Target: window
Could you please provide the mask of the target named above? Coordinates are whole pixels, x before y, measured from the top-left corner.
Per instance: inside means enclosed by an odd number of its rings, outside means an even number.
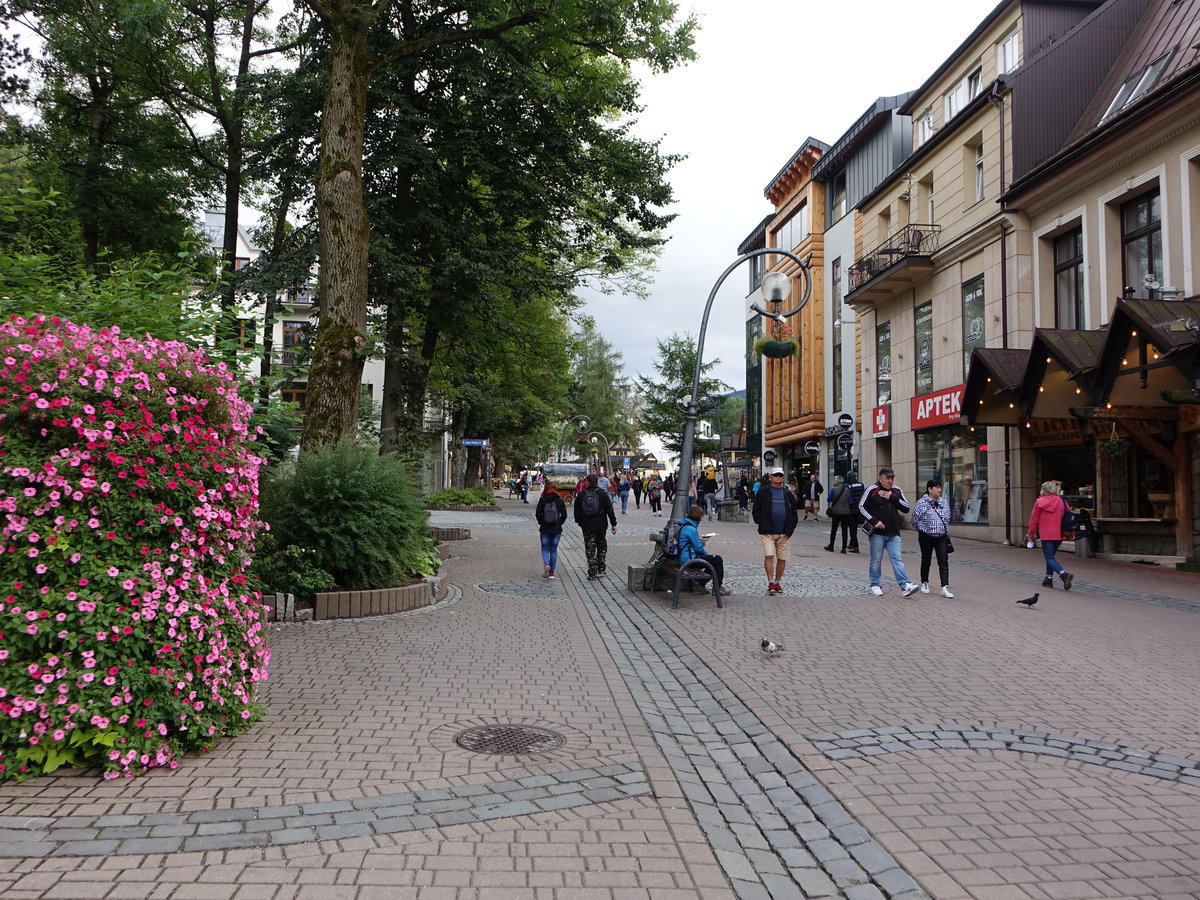
[[[297,404],[299,411],[303,412],[306,405],[306,384],[295,384],[281,388],[281,394],[282,400],[286,403],[293,402]]]
[[[1082,230],[1081,226],[1054,239],[1055,307],[1055,326],[1061,329],[1079,329],[1084,326],[1083,305],[1083,251]]]
[[[790,251],[802,242],[810,233],[810,226],[808,204],[804,201],[790,218],[774,232],[775,239],[774,246],[778,248]]]
[[[945,115],[947,122],[958,114],[970,101],[980,93],[982,82],[982,71],[980,67],[976,66],[950,91],[944,96],[945,108]]]
[[[283,344],[282,365],[286,367],[293,367],[301,365],[302,353],[307,341],[306,323],[299,321],[283,321]]]
[[[915,349],[916,369],[915,394],[927,393],[933,390],[934,385],[932,351],[933,345],[933,301],[928,301],[915,308]]]
[[[239,270],[239,271],[249,265],[251,260],[249,258],[239,257],[235,257],[235,270]]]
[[[1123,257],[1123,278],[1126,291],[1132,290],[1130,296],[1145,299],[1152,299],[1152,283],[1161,283],[1163,274],[1162,255],[1162,242],[1159,189],[1155,189],[1122,205],[1121,210]]]
[[[832,184],[832,194],[833,198],[832,205],[832,216],[835,221],[845,215],[847,211],[847,173],[843,171],[834,176]]]
[[[877,405],[882,405],[890,402],[891,398],[891,330],[890,321],[878,325],[876,329],[876,357]]]
[[[964,380],[969,370],[971,354],[975,348],[985,346],[986,335],[984,309],[984,276],[980,275],[962,284],[963,336],[963,364]]]
[[[1019,30],[1015,29],[998,43],[997,54],[998,73],[1003,76],[1017,68],[1020,62],[1020,41]]]
[[[251,318],[238,318],[239,338],[239,349],[243,350],[252,349],[256,343],[256,321]]]
[[[1120,87],[1112,102],[1104,115],[1105,119],[1119,112],[1139,99],[1153,87],[1175,51],[1175,47],[1171,50],[1128,78]]]
[[[842,305],[842,262],[840,257],[833,260],[831,267],[832,291],[832,306],[834,314],[831,392],[831,406],[835,409],[842,408],[843,379],[842,364],[843,330],[840,324]]]
[[[749,291],[752,292],[758,289],[766,270],[766,255],[759,255],[751,258],[749,268]]]
[[[933,136],[935,132],[932,109],[925,110],[919,117],[917,121],[917,142],[918,146],[924,144]]]
[[[974,171],[975,198],[976,202],[984,200],[985,183],[984,176],[984,152],[983,143],[978,143],[975,148]]]
[[[924,485],[927,480],[936,478],[942,482],[945,496],[951,508],[951,521],[955,523],[988,524],[988,478],[986,429],[960,426],[922,430],[916,434],[917,458],[917,485]]]

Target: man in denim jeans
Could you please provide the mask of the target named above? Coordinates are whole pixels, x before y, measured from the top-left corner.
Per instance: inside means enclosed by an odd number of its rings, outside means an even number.
[[[917,591],[919,586],[908,578],[901,558],[900,515],[909,511],[909,505],[900,489],[894,485],[894,470],[885,467],[880,470],[878,481],[866,489],[859,504],[859,509],[867,524],[871,525],[869,574],[872,594],[878,596],[883,594],[881,583],[882,556],[887,551],[897,583],[905,597]]]

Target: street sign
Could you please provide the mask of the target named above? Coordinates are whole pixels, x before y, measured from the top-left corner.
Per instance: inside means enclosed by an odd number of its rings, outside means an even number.
[[[776,453],[772,450],[766,450],[763,455],[763,460],[765,465],[770,466],[774,464],[776,460]]]
[[[809,440],[804,446],[805,453],[812,456],[818,455],[820,451],[820,446],[818,442],[814,440]]]
[[[836,441],[838,448],[847,450],[853,447],[854,441],[854,433],[846,432],[837,437]]]
[[[838,418],[838,425],[844,429],[850,429],[854,423],[853,416],[847,413],[842,413]]]
[[[483,439],[463,439],[460,443],[464,446],[486,446],[488,442]]]

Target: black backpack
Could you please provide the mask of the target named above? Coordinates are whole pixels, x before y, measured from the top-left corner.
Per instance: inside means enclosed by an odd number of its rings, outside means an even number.
[[[555,525],[559,524],[559,514],[558,503],[556,499],[547,498],[543,511],[543,524],[550,525]]]
[[[581,502],[581,511],[585,517],[593,517],[601,513],[601,505],[597,489],[590,488],[583,491]]]

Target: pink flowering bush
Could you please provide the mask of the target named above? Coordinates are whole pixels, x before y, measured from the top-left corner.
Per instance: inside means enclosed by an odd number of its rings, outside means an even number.
[[[238,398],[235,375],[180,342],[122,339],[116,329],[95,331],[56,319],[37,318],[0,323],[0,647],[0,779],[25,778],[66,766],[103,766],[106,779],[164,765],[175,768],[181,752],[207,748],[216,737],[242,732],[256,720],[255,685],[267,676],[268,657],[259,595],[248,589],[245,576],[256,532],[258,459],[250,451],[249,406]]]

